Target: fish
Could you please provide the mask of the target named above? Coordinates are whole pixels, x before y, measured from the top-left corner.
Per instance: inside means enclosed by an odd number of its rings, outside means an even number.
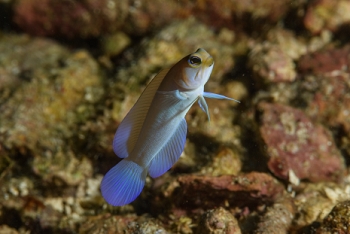
[[[204,86],[208,81],[214,66],[214,59],[208,52],[201,48],[195,52],[188,55],[182,59],[169,69],[165,69],[156,75],[146,87],[135,104],[127,114],[118,127],[113,140],[113,149],[115,154],[123,159],[108,171],[102,180],[100,188],[103,197],[107,203],[113,206],[123,206],[132,202],[139,196],[143,189],[148,174],[153,178],[159,177],[168,171],[178,160],[184,149],[186,140],[187,130],[187,124],[185,120],[185,116],[193,104],[198,101],[200,107],[207,115],[210,122],[210,116],[207,104],[205,98],[224,99],[240,102],[236,100],[222,95],[204,91]]]

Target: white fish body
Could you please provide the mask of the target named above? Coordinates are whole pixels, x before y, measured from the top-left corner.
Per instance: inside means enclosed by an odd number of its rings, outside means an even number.
[[[103,196],[108,203],[115,206],[121,206],[129,203],[136,199],[143,189],[147,173],[154,178],[163,175],[177,161],[183,151],[186,142],[187,124],[184,118],[191,106],[198,100],[201,107],[207,114],[209,119],[208,107],[206,103],[204,97],[220,99],[224,99],[235,100],[221,95],[204,92],[204,85],[208,80],[213,68],[213,58],[203,49],[198,49],[196,52],[187,56],[181,60],[170,69],[160,72],[151,82],[146,88],[136,103],[123,120],[118,128],[113,141],[113,148],[115,153],[120,157],[124,159],[111,169],[104,177],[101,184],[101,191]]]

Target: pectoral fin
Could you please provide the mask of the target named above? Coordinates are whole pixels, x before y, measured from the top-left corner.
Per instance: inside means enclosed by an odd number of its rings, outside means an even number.
[[[201,95],[200,97],[199,95],[198,102],[198,103],[201,108],[207,115],[209,122],[210,120],[210,114],[208,108],[208,106],[204,97]]]
[[[208,92],[204,92],[203,95],[203,96],[207,98],[218,99],[222,99],[231,100],[239,103],[241,102],[237,100],[232,98],[227,97],[223,95],[212,93]]]

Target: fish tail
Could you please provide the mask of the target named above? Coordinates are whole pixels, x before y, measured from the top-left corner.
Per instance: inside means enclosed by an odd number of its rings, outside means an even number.
[[[130,203],[138,197],[142,190],[145,184],[146,174],[147,176],[147,170],[136,163],[126,159],[125,158],[107,172],[103,179],[101,183],[101,191],[102,195],[107,202],[111,205],[116,206],[122,206]]]

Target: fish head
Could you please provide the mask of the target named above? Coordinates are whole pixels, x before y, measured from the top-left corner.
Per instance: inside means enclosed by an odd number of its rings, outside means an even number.
[[[205,85],[209,78],[211,74],[212,70],[214,66],[214,61],[212,56],[208,52],[201,48],[200,47],[197,51],[183,58],[179,64],[181,67],[181,76],[174,76],[175,82],[180,89],[187,90],[193,90]]]

